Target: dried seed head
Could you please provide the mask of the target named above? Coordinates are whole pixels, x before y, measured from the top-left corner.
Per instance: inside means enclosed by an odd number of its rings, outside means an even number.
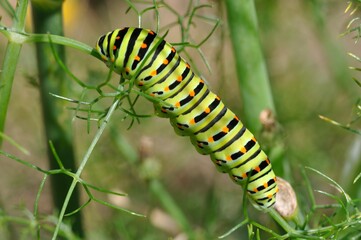
[[[291,185],[285,180],[279,177],[277,177],[277,181],[279,190],[276,196],[276,202],[274,206],[274,207],[279,214],[283,217],[287,219],[293,218],[297,214],[297,210],[298,208],[296,195]]]

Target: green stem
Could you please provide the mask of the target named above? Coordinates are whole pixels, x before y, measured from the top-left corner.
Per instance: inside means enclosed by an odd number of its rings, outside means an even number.
[[[5,57],[4,61],[3,68],[0,73],[0,128],[0,132],[4,132],[4,129],[8,107],[14,78],[18,60],[19,58],[20,52],[22,45],[13,42],[9,42],[6,49]],[[0,146],[1,146],[3,138],[1,136],[0,141]]]
[[[5,37],[7,37],[10,42],[15,42],[19,44],[30,43],[51,43],[57,45],[64,45],[81,51],[86,54],[89,54],[101,60],[101,58],[97,52],[90,46],[82,42],[73,39],[58,35],[51,34],[49,33],[41,34],[34,33],[20,32],[15,29],[2,26],[0,26],[0,32],[3,33]]]
[[[248,128],[253,132],[257,133],[261,128],[261,124],[259,120],[259,115],[262,110],[269,109],[275,112],[275,109],[273,101],[267,73],[266,66],[263,56],[258,34],[257,18],[253,0],[225,0],[228,17],[228,21],[234,52],[235,61],[240,89],[242,99],[244,106],[244,120]]]
[[[59,215],[58,222],[53,235],[53,240],[57,239],[58,232],[59,232],[62,221],[68,206],[68,204],[72,196],[81,174],[88,161],[90,156],[99,140],[108,123],[110,118],[117,107],[120,101],[120,99],[119,99],[113,103],[100,127],[95,136],[92,142],[84,156],[77,171],[69,188],[65,199]]]
[[[4,132],[7,111],[11,93],[13,82],[22,44],[17,43],[9,40],[6,50],[4,58],[3,66],[0,72],[0,132]],[[20,32],[24,31],[26,12],[28,5],[28,0],[24,0],[18,3],[13,20],[13,28]],[[0,137],[0,148],[2,144],[2,137]]]
[[[290,234],[295,232],[295,230],[284,220],[285,219],[281,217],[275,210],[276,209],[271,208],[269,212],[269,215],[272,216],[272,217],[286,232]]]
[[[62,62],[65,62],[65,52],[63,46],[57,45],[37,43],[36,48],[39,79],[39,87],[45,131],[49,164],[51,169],[60,168],[49,144],[51,140],[58,155],[66,169],[76,169],[76,166],[73,146],[71,120],[64,112],[64,103],[53,97],[50,93],[59,95],[63,95],[69,90],[65,76],[65,72],[60,68],[54,57],[54,52]],[[63,35],[62,16],[62,1],[53,1],[54,5],[47,5],[47,1],[34,2],[32,7],[34,27],[36,33],[50,33],[57,35]],[[69,189],[72,185],[72,179],[67,176],[58,174],[50,176],[51,183],[51,187],[55,208],[61,209]],[[84,235],[80,213],[71,216],[72,222],[72,228],[75,233],[81,237]],[[68,202],[68,210],[72,211],[79,208],[80,204],[79,195],[78,191],[75,191],[72,196],[71,201]]]

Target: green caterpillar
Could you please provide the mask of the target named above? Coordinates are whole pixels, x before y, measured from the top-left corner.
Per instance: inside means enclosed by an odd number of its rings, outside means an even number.
[[[112,31],[100,37],[96,45],[96,49],[108,67],[112,67],[114,71],[120,74],[127,79],[135,79],[134,84],[145,93],[162,101],[154,102],[156,112],[159,116],[168,118],[176,133],[182,136],[189,136],[197,151],[202,154],[209,155],[219,171],[226,173],[238,184],[246,185],[247,191],[252,200],[262,209],[270,208],[275,202],[275,197],[278,190],[276,179],[269,160],[250,131],[246,128],[234,113],[225,106],[219,97],[210,91],[204,81],[191,70],[189,64],[177,54],[175,48],[151,31],[140,28],[133,28],[129,27]]]

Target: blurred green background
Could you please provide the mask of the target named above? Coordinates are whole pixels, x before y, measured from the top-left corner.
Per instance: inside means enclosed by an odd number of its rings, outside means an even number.
[[[361,192],[358,184],[351,183],[360,171],[360,137],[321,120],[318,115],[323,115],[345,124],[355,118],[356,104],[359,98],[359,87],[351,80],[360,74],[347,68],[359,64],[346,53],[360,54],[360,48],[349,35],[341,37],[351,17],[345,12],[348,2],[332,0],[295,1],[279,0],[275,1],[257,0],[256,5],[260,36],[277,113],[277,120],[281,130],[276,139],[284,143],[282,158],[273,162],[277,174],[291,182],[301,204],[309,203],[301,170],[305,165],[319,170],[341,184],[353,198],[360,198]],[[89,161],[81,178],[95,185],[112,190],[127,193],[129,197],[115,197],[97,193],[97,197],[139,213],[146,214],[147,218],[137,217],[102,206],[93,202],[82,211],[87,239],[165,239],[169,237],[185,239],[181,229],[150,190],[146,176],[151,169],[182,210],[199,239],[212,239],[224,233],[241,221],[242,190],[224,174],[218,173],[208,157],[199,155],[187,139],[176,136],[167,120],[154,117],[142,119],[128,130],[131,118],[123,119],[124,113],[118,111],[112,119]],[[31,155],[25,155],[7,142],[3,143],[3,150],[46,169],[48,165],[38,89],[34,44],[24,44],[12,92],[5,132],[29,151]],[[188,50],[192,63],[226,104],[242,118],[243,105],[239,94],[225,8],[223,1],[199,1],[203,3],[210,3],[214,7],[201,9],[198,14],[220,19],[220,26],[201,48],[210,66],[210,72],[196,50]],[[125,12],[128,8],[126,1],[106,0],[102,1],[92,0],[84,1],[66,0],[63,7],[65,36],[93,46],[100,35],[117,28],[128,26],[138,26],[138,17],[134,11]],[[37,191],[42,178],[42,174],[1,156],[0,207],[9,215],[23,215],[24,208],[32,210]],[[105,80],[109,70],[97,59],[70,48],[66,48],[67,67],[82,81],[94,83]],[[87,134],[87,121],[74,117],[72,122],[77,158],[81,159],[93,138],[98,125],[93,121]],[[179,26],[166,26],[177,19],[170,10],[159,8],[161,33],[169,30],[166,40],[175,44],[181,41]],[[190,32],[192,40],[197,44],[208,35],[215,23],[195,19]],[[50,215],[54,212],[48,182],[39,202],[41,215]],[[326,181],[315,174],[309,174],[313,188],[335,193]],[[69,88],[67,97],[80,100],[83,89],[67,77]],[[153,11],[142,15],[141,22],[144,28],[155,29],[157,25]],[[151,103],[141,98],[135,107],[138,114],[153,114]],[[187,12],[188,1],[166,0],[180,14]],[[251,209],[251,215],[273,227],[270,217]],[[272,149],[272,141],[256,132],[259,142],[264,142],[266,149]],[[228,239],[237,239],[246,236],[246,228],[231,235]],[[11,21],[0,7],[2,25],[9,26]],[[332,203],[331,199],[315,193],[316,200],[320,203]],[[4,54],[6,39],[0,36],[0,57]],[[140,10],[150,5],[135,3],[136,8]],[[32,32],[33,27],[29,18],[26,32]],[[134,166],[131,161],[138,156],[143,158]],[[98,104],[104,108],[109,107],[109,102]],[[83,203],[87,200],[86,194],[81,192]],[[68,115],[73,117],[75,111],[67,110]]]

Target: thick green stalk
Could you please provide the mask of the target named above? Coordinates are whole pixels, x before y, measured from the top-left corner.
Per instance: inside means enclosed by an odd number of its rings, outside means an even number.
[[[272,95],[268,79],[267,71],[259,39],[256,13],[253,0],[225,0],[227,12],[229,28],[234,52],[235,61],[237,72],[241,95],[244,107],[244,115],[242,118],[249,129],[253,132],[258,132],[261,128],[261,124],[259,120],[259,115],[262,110],[269,109],[275,111]]]
[[[72,137],[71,119],[65,116],[63,103],[50,95],[52,93],[60,95],[64,95],[68,89],[67,88],[65,74],[56,62],[51,49],[52,46],[56,53],[63,62],[65,61],[65,54],[63,46],[37,43],[36,47],[38,68],[40,84],[40,92],[44,124],[47,141],[51,140],[65,168],[75,170],[76,168]],[[62,1],[52,1],[50,6],[47,1],[33,1],[33,13],[34,31],[37,33],[49,33],[57,35],[63,35],[62,16]],[[55,207],[61,210],[69,188],[73,180],[65,175],[51,175],[52,193]],[[81,236],[83,235],[80,212],[72,216],[73,231]],[[67,211],[73,211],[79,207],[79,195],[78,191],[74,191],[68,205]],[[47,148],[50,168],[59,168],[48,143],[47,142],[48,149]]]
[[[13,82],[18,61],[22,45],[21,43],[13,42],[10,39],[7,46],[5,54],[2,68],[0,72],[0,132],[4,132],[4,130],[9,101],[10,99]],[[28,4],[28,0],[24,0],[18,3],[13,20],[13,24],[12,28],[20,32],[24,30],[26,14]],[[0,136],[0,148],[2,144],[2,139]]]

